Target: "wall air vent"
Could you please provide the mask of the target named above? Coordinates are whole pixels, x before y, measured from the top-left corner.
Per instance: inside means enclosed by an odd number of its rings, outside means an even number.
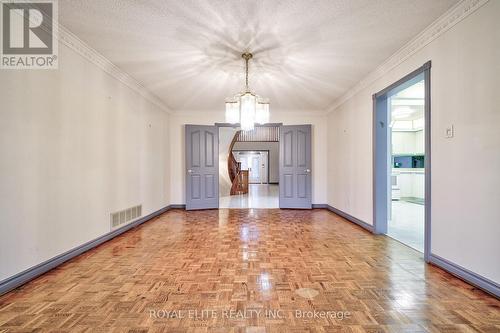
[[[118,212],[111,213],[111,228],[112,230],[122,225],[130,222],[142,216],[142,205],[137,205],[139,206],[134,206]]]

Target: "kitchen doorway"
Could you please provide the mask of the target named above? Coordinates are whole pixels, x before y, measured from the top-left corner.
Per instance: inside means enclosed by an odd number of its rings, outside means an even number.
[[[422,253],[428,262],[430,251],[430,62],[417,70],[380,92],[374,95],[374,218],[375,232],[386,235]]]
[[[390,121],[389,125],[391,145],[391,196],[387,235],[423,253],[424,249],[425,175],[425,117],[424,113],[425,101],[425,94],[424,79],[422,75],[421,80],[400,91],[389,97]]]

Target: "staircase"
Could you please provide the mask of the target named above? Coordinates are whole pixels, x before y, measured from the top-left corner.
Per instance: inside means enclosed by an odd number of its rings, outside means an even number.
[[[248,170],[241,170],[241,163],[237,162],[234,156],[232,151],[235,144],[241,131],[237,131],[234,136],[229,148],[228,165],[228,169],[229,177],[232,183],[230,194],[231,195],[243,194],[248,193]]]

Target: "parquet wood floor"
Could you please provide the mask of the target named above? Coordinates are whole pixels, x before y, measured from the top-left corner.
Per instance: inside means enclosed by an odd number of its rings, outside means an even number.
[[[500,332],[500,302],[437,268],[424,264],[420,254],[387,237],[373,235],[325,210],[299,211],[263,210],[220,210],[189,212],[174,209],[72,260],[18,289],[0,298],[0,332],[316,332]]]

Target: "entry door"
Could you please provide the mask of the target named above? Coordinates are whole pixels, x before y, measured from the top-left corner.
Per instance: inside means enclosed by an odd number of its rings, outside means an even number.
[[[186,210],[218,208],[219,191],[218,186],[218,130],[216,126],[186,125],[185,130],[186,178]]]
[[[311,125],[298,125],[296,126],[282,126],[280,129],[280,171],[279,196],[280,208],[293,208],[312,209],[312,203],[311,154]]]
[[[260,176],[261,168],[261,157],[260,153],[250,155],[251,157],[250,169],[249,176],[249,182],[252,183],[261,183],[261,174]]]

